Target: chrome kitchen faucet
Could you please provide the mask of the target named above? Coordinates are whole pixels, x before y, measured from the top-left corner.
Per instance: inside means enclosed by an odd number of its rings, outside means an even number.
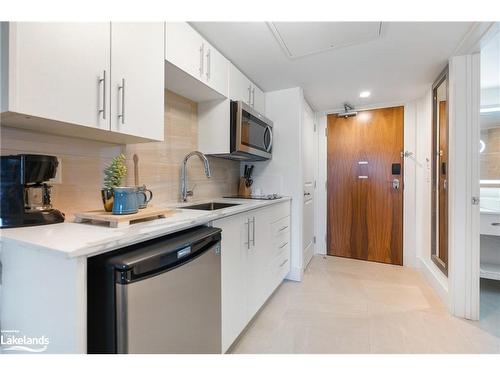
[[[210,166],[209,162],[206,156],[202,153],[198,151],[193,151],[186,155],[183,161],[181,180],[181,198],[183,202],[186,202],[188,196],[193,196],[193,190],[188,190],[187,183],[187,162],[191,156],[197,155],[203,162],[204,164],[204,171],[207,178],[211,178],[211,173]]]

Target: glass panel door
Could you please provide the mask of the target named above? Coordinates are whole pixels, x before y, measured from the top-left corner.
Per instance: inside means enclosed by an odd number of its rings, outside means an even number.
[[[448,269],[448,160],[448,68],[446,68],[433,86],[433,139],[432,182],[432,231],[431,256],[434,263],[447,275]]]

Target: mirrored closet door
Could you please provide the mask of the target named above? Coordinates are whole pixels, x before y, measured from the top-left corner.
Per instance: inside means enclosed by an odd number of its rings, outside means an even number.
[[[433,261],[443,273],[447,275],[448,269],[448,67],[440,75],[433,86],[433,113],[432,168],[432,224],[431,255]]]

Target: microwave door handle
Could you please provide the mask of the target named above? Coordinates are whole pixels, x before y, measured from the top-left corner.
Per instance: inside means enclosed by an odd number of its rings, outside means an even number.
[[[268,125],[264,133],[264,144],[267,152],[270,152],[271,148],[272,150],[273,140],[273,135],[271,126]],[[265,142],[265,134],[266,132],[270,132],[269,133],[270,140],[268,145],[266,147]]]

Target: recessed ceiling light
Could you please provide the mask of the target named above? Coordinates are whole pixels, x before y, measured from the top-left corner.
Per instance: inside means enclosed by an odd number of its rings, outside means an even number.
[[[370,91],[362,91],[359,95],[360,98],[366,98],[370,96],[371,95]]]

